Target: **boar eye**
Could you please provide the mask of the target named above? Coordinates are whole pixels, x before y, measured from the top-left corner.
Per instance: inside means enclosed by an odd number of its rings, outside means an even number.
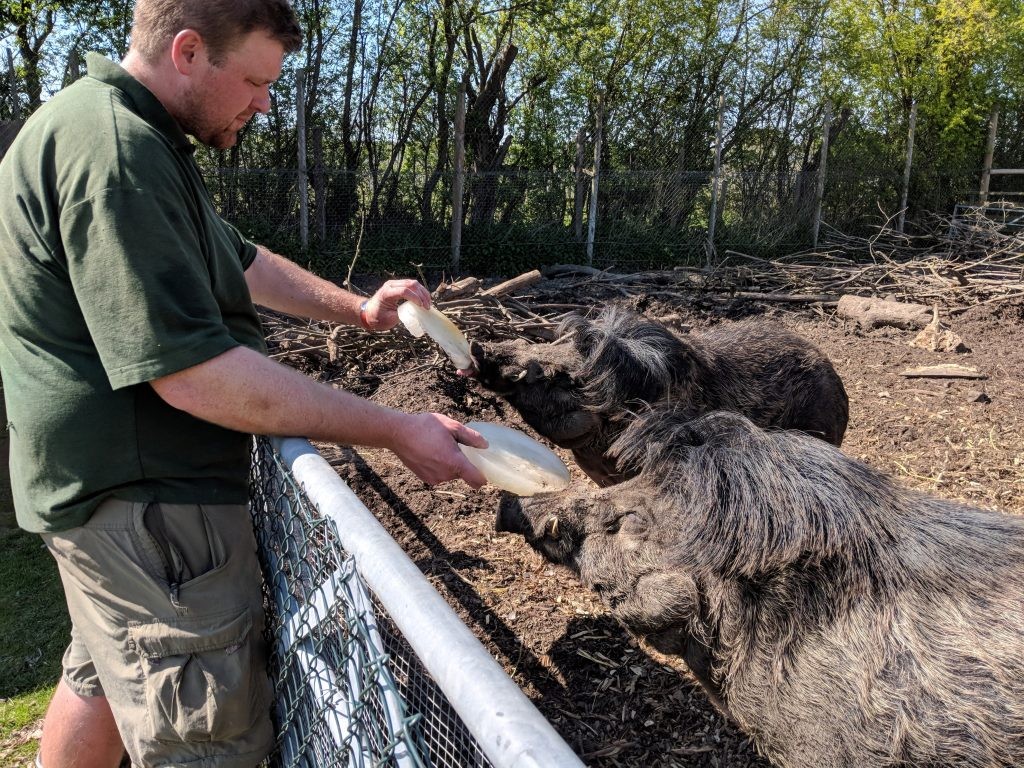
[[[557,517],[552,516],[547,519],[545,524],[544,533],[545,536],[557,540],[559,537],[559,521]]]

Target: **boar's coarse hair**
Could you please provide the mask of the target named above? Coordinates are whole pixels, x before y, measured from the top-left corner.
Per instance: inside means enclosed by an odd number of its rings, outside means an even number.
[[[600,485],[611,485],[629,476],[607,450],[637,411],[657,403],[669,403],[690,418],[716,409],[742,413],[760,426],[798,429],[839,446],[848,421],[848,399],[841,380],[826,356],[813,344],[783,327],[760,320],[723,324],[704,332],[680,335],[625,308],[611,307],[592,320],[576,314],[565,321],[560,331],[572,334],[574,354],[566,354],[565,345],[506,343],[476,349],[480,383],[504,396],[533,428],[559,445],[572,450],[578,465]]]
[[[1024,519],[911,492],[828,444],[795,431],[764,431],[739,415],[717,412],[692,420],[661,407],[639,417],[622,432],[611,452],[638,476],[605,490],[573,487],[563,493],[503,502],[497,527],[522,533],[543,556],[573,568],[623,624],[661,651],[683,657],[714,700],[776,765],[792,768],[955,766],[998,768],[1024,764]]]

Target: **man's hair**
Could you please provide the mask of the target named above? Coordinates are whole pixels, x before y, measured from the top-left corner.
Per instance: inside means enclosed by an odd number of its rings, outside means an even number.
[[[288,0],[136,0],[131,40],[132,48],[138,51],[145,60],[152,62],[159,58],[177,33],[185,29],[192,29],[199,33],[208,49],[211,62],[218,66],[242,37],[257,29],[262,30],[281,43],[287,53],[297,51],[302,45],[302,33],[294,12]]]

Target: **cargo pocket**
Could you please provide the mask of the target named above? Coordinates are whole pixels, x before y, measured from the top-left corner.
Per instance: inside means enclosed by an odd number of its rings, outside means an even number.
[[[253,669],[252,622],[248,608],[239,615],[177,619],[169,622],[129,623],[129,636],[139,657],[145,680],[145,699],[155,738],[160,740],[213,741],[229,740],[247,732],[266,705],[268,688],[261,669]]]

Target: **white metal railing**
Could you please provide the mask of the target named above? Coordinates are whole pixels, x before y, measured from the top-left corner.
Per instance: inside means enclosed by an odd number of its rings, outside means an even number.
[[[271,673],[275,688],[275,716],[279,744],[271,765],[298,766],[493,766],[500,768],[576,767],[584,765],[474,636],[370,512],[307,440],[291,439],[257,439],[253,465],[253,517],[268,590],[268,632],[272,646]]]

